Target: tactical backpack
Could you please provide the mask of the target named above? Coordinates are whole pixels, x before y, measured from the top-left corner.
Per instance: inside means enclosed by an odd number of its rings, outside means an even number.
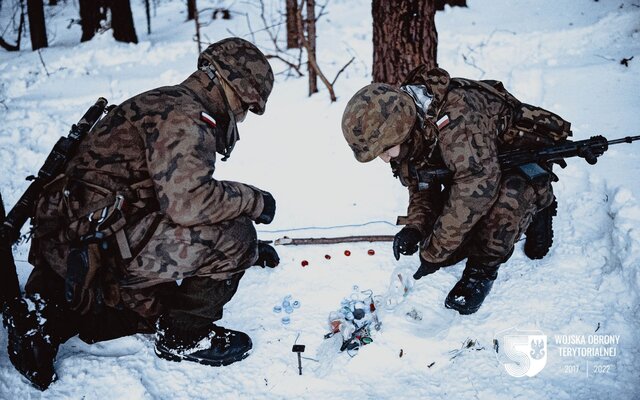
[[[510,111],[506,116],[500,128],[499,139],[501,147],[509,149],[514,148],[532,148],[552,145],[564,141],[572,135],[571,124],[557,114],[540,107],[521,102],[504,88],[502,82],[494,80],[473,80],[462,78],[452,78],[448,89],[457,88],[467,88],[484,91],[502,99]]]

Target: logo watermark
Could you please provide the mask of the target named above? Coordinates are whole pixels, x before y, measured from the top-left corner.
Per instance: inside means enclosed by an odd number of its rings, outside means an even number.
[[[546,366],[548,357],[553,357],[556,361],[560,361],[561,372],[571,374],[586,373],[587,378],[591,375],[613,373],[617,363],[610,361],[618,355],[618,348],[620,341],[620,335],[610,334],[555,334],[549,337],[539,330],[520,330],[516,328],[511,328],[494,334],[494,348],[498,360],[503,366],[508,374],[514,377],[533,377],[542,371]]]
[[[547,348],[547,336],[542,332],[538,330],[519,330],[515,328],[511,328],[507,330],[499,332],[494,336],[494,348],[496,352],[498,360],[502,363],[507,373],[514,377],[521,377],[525,376],[532,377],[536,375],[546,366],[548,353]]]

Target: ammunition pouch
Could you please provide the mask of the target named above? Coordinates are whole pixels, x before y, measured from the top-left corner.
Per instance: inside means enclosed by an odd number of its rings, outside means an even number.
[[[46,263],[65,279],[65,298],[70,308],[82,314],[89,312],[99,312],[103,306],[120,307],[121,300],[118,282],[123,272],[123,264],[132,259],[133,254],[125,229],[134,224],[158,208],[153,182],[149,179],[113,190],[113,183],[106,180],[94,179],[90,182],[61,175],[44,188],[43,195],[40,199],[34,220],[34,234],[30,258],[35,266]]]
[[[557,202],[555,197],[550,205],[536,213],[525,233],[526,237],[524,251],[527,257],[533,260],[542,258],[547,255],[553,243],[553,217],[557,215]]]

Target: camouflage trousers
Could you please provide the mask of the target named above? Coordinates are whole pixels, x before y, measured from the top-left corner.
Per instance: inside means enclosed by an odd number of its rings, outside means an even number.
[[[64,340],[79,333],[86,342],[106,340],[138,332],[149,333],[154,331],[155,321],[161,313],[166,314],[168,318],[185,327],[196,327],[208,325],[222,317],[223,306],[232,298],[244,273],[257,260],[257,235],[252,222],[247,216],[213,225],[188,227],[177,226],[161,215],[154,224],[139,224],[143,229],[134,228],[128,233],[147,236],[147,241],[132,261],[117,273],[122,276],[119,287],[122,303],[119,309],[108,307],[97,313],[90,312],[82,316],[66,307],[64,296],[64,279],[51,268],[40,266],[32,271],[26,287],[27,294],[40,296],[59,305],[61,315],[54,318]],[[136,244],[136,236],[131,236],[131,242]]]
[[[526,230],[536,213],[550,205],[554,198],[550,181],[537,184],[533,184],[521,175],[516,173],[508,173],[503,175],[498,193],[497,198],[485,216],[478,222],[467,236],[464,242],[445,264],[454,265],[467,257],[467,266],[495,268],[508,260],[513,252],[515,244]]]
[[[196,311],[206,302],[216,303],[217,299],[213,298],[190,302],[184,299],[189,296],[198,297],[200,292],[207,292],[209,286],[214,286],[221,282],[228,286],[237,287],[237,282],[244,271],[254,264],[257,258],[257,234],[252,221],[247,217],[242,216],[219,224],[187,227],[174,224],[167,217],[161,217],[159,223],[150,225],[155,228],[144,246],[124,269],[124,277],[120,282],[121,297],[125,306],[146,318],[154,318],[165,309],[171,310],[180,307],[186,312],[212,320],[222,318],[221,310],[208,313]],[[139,229],[134,228],[130,234],[133,241],[140,235],[147,236],[149,226],[142,222]],[[176,284],[177,280],[182,280],[181,286]]]

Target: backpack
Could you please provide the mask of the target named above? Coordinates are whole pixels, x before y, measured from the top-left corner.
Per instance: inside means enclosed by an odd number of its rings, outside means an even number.
[[[479,81],[461,78],[452,78],[448,89],[457,88],[468,88],[484,91],[502,99],[510,111],[506,116],[500,131],[498,138],[502,147],[511,148],[536,148],[555,144],[565,141],[568,137],[572,136],[571,123],[554,113],[543,108],[522,102],[506,90],[500,81],[490,80],[483,80]]]

